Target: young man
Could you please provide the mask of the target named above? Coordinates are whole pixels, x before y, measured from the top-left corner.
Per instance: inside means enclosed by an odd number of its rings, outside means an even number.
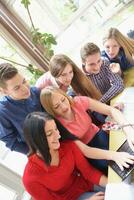
[[[109,103],[110,100],[124,89],[124,86],[123,81],[119,75],[112,72],[109,67],[110,63],[106,60],[102,60],[101,57],[101,55],[99,47],[93,43],[87,43],[82,47],[80,52],[83,65],[82,65],[84,73],[86,74],[100,91],[103,96],[101,97],[100,101],[104,103]]]
[[[0,140],[1,140],[6,143],[6,146],[12,150],[26,154],[28,151],[28,147],[25,142],[24,140],[23,133],[23,124],[24,120],[27,115],[28,114],[34,111],[43,111],[43,109],[40,103],[40,90],[34,87],[30,87],[29,84],[23,76],[19,73],[17,69],[10,64],[6,63],[2,63],[4,64],[0,64],[0,92],[1,92],[6,95],[0,98]]]

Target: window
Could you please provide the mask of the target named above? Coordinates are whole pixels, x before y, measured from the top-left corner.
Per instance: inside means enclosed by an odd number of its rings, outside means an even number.
[[[14,200],[16,197],[16,195],[15,191],[14,191],[7,187],[4,187],[4,186],[0,184],[0,199],[9,200]]]

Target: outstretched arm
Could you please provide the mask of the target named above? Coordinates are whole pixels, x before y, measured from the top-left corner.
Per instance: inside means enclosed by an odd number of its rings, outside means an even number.
[[[129,124],[129,123],[125,118],[123,114],[117,109],[111,106],[109,106],[98,101],[94,100],[90,98],[89,99],[89,106],[90,104],[89,109],[90,109],[97,112],[102,113],[102,114],[110,116],[112,119],[120,125],[122,125]],[[134,127],[130,126],[126,126],[128,127],[124,127],[123,130],[125,133],[129,144],[133,151],[134,151]]]
[[[102,186],[103,187],[105,187],[107,183],[107,177],[101,172],[90,164],[87,160],[82,153],[82,150],[81,152],[79,147],[78,149],[78,146],[73,142],[70,144],[72,144],[72,148],[73,154],[75,161],[76,167],[86,180],[90,182],[88,183],[91,183]],[[70,147],[71,150],[71,145]]]
[[[123,91],[124,87],[123,81],[121,77],[117,74],[112,73],[112,72],[109,68],[109,62],[105,68],[107,77],[108,77],[111,87],[109,89],[102,97],[100,100],[101,102],[106,103],[108,102],[114,97],[118,94]]]
[[[134,162],[134,156],[131,155],[125,152],[119,152],[107,150],[103,150],[98,148],[94,148],[87,145],[78,140],[75,141],[75,142],[81,150],[86,157],[94,159],[100,159],[111,160],[115,161],[122,171],[123,169],[123,167],[129,167],[129,164],[133,164]]]

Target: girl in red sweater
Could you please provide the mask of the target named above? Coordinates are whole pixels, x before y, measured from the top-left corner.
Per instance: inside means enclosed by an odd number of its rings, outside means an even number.
[[[107,178],[100,172],[90,165],[84,157],[80,150],[73,141],[69,140],[63,141],[65,142],[60,142],[60,134],[55,122],[52,117],[45,113],[35,112],[28,115],[25,121],[24,126],[24,133],[25,139],[29,147],[29,151],[28,162],[25,168],[23,176],[23,182],[26,189],[31,195],[35,200],[80,200],[84,199],[89,200],[104,200],[104,193],[102,192],[92,193],[95,185],[105,186],[107,182]],[[69,135],[70,133],[62,126],[63,135]],[[83,198],[83,194],[86,192],[87,197]]]

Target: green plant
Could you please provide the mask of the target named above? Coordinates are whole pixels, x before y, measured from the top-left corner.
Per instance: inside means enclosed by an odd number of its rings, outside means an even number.
[[[27,68],[32,74],[33,75],[31,79],[30,80],[30,85],[34,85],[36,81],[44,72],[39,70],[39,69],[30,64],[29,64]]]
[[[21,3],[23,4],[27,11],[31,24],[31,33],[33,45],[34,44],[36,45],[43,50],[43,52],[44,56],[48,59],[52,58],[51,57],[54,53],[53,48],[52,50],[52,45],[56,45],[57,43],[55,38],[52,34],[48,33],[41,33],[38,28],[35,28],[32,18],[29,7],[30,5],[30,0],[22,0]]]
[[[21,66],[19,67],[23,67],[30,72],[32,76],[29,77],[31,77],[30,80],[30,85],[34,85],[39,77],[42,75],[43,75],[44,72],[40,70],[40,69],[36,67],[31,64],[25,65],[17,62],[12,59],[14,58],[5,58],[4,56],[0,56],[0,60],[1,59],[12,64],[19,69],[18,67]]]

